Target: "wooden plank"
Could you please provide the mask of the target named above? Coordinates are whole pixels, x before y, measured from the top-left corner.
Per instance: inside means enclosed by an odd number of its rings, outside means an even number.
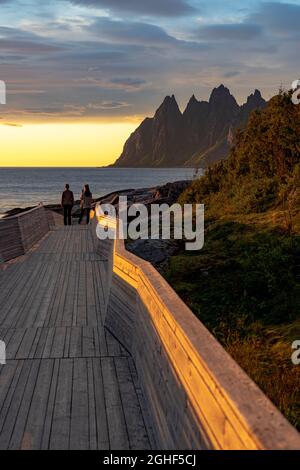
[[[87,324],[90,325],[96,325],[97,323],[97,316],[96,301],[94,289],[94,279],[93,266],[94,262],[86,261],[86,277],[87,275],[86,284],[86,291],[87,313]]]
[[[99,356],[108,356],[108,351],[106,339],[105,331],[103,326],[98,326],[98,328],[95,328],[95,347],[96,351],[99,351]]]
[[[42,264],[37,264],[35,269],[31,272],[31,276],[28,278],[28,283],[25,288],[24,292],[26,295],[23,299],[23,293],[21,292],[17,299],[7,318],[10,318],[10,326],[17,327],[26,327],[27,317],[35,313],[35,309],[31,307],[39,293],[39,286],[42,279],[45,273],[46,266]],[[14,296],[18,295],[15,291]]]
[[[100,274],[99,270],[98,263],[92,263],[93,277],[94,286],[95,304],[97,320],[97,323],[104,325],[104,311],[103,313],[104,305],[104,301],[101,289],[102,289],[101,285]]]
[[[60,306],[61,302],[64,302],[64,297],[66,287],[65,282],[65,278],[68,271],[67,270],[65,263],[60,263],[61,270],[60,268],[60,270],[58,283],[56,285],[55,295],[53,305],[52,303],[51,314],[50,311],[48,326],[59,326],[59,321],[57,321],[58,314],[60,309]]]
[[[48,274],[47,284],[42,293],[42,300],[39,309],[38,314],[35,321],[35,326],[43,326],[47,323],[47,319],[53,299],[55,298],[57,288],[57,284],[60,267],[59,263],[48,262],[49,269]]]
[[[16,359],[24,359],[28,358],[34,342],[35,338],[37,334],[37,329],[35,328],[28,328],[30,329],[26,329],[26,330],[19,348],[16,355]]]
[[[14,389],[14,383],[17,383],[18,379],[22,366],[22,364],[15,361],[9,361],[6,365],[1,366],[0,373],[0,433],[2,426],[6,413],[7,408],[8,410],[9,397],[11,396]]]
[[[65,307],[67,298],[68,291],[68,287],[70,270],[70,262],[65,262],[64,265],[63,283],[60,286],[60,288],[56,295],[57,295],[58,300],[58,304],[56,308],[56,313],[55,326],[61,326],[64,318]]]
[[[35,356],[36,351],[39,343],[43,328],[37,328],[36,330],[36,334],[34,340],[32,344],[32,346],[28,355],[28,359],[33,359]]]
[[[73,323],[74,309],[74,305],[77,301],[77,291],[78,275],[77,264],[73,260],[69,264],[69,273],[68,284],[66,292],[66,296],[64,308],[63,315],[61,319],[61,326],[71,326]]]
[[[79,274],[78,297],[78,307],[77,324],[81,326],[83,326],[87,324],[87,300],[86,295],[87,297],[86,288],[86,266],[85,262],[80,261],[78,265],[79,269]]]
[[[109,331],[105,330],[105,333],[108,351],[108,355],[111,356],[120,356],[121,354],[120,344],[119,343],[115,338]]]
[[[28,268],[26,263],[18,263],[10,266],[3,272],[0,293],[0,302],[4,307],[5,302],[10,299],[12,294],[22,287],[20,285],[22,282],[26,282],[26,277],[28,277]]]
[[[0,423],[2,423],[0,435],[0,450],[8,449],[10,441],[16,425],[19,421],[19,413],[27,383],[30,383],[29,379],[32,366],[34,365],[34,361],[20,361],[18,365],[18,373],[12,384],[9,395],[7,398],[1,411]],[[31,384],[34,379],[34,377],[31,377]]]
[[[157,449],[160,447],[157,443],[157,437],[153,428],[153,418],[151,414],[151,411],[147,405],[144,394],[141,389],[140,382],[134,360],[132,356],[129,356],[127,359],[132,379],[140,405],[143,415],[144,420],[146,424],[146,428],[150,444],[150,449]]]
[[[123,409],[120,394],[118,382],[117,380],[115,367],[113,358],[101,358],[102,372],[104,379],[104,390],[108,424],[110,444],[110,450],[127,450],[130,448]]]
[[[72,396],[71,423],[70,436],[70,450],[80,450],[89,449],[89,415],[88,392],[87,369],[87,359],[79,358],[74,361],[73,385]]]
[[[64,350],[66,334],[66,327],[58,327],[54,329],[54,336],[51,350],[50,357],[55,358],[62,358],[64,355]]]
[[[83,357],[95,357],[96,353],[95,352],[95,346],[94,331],[93,327],[87,326],[89,327],[83,327],[82,330],[82,353]]]
[[[95,396],[95,412],[97,431],[97,444],[98,450],[108,450],[110,447],[108,429],[108,421],[106,403],[105,398],[101,360],[94,358],[93,360],[92,358],[93,377]]]
[[[69,359],[60,359],[60,365],[55,400],[51,433],[49,447],[52,450],[65,450],[69,449],[69,442],[71,418],[72,400],[73,365],[73,360]]]
[[[34,358],[41,358],[43,357],[43,353],[45,346],[45,345],[49,331],[49,329],[47,328],[40,328],[40,333],[38,343],[35,350],[34,354]]]
[[[4,338],[0,338],[6,343],[6,356],[7,360],[14,359],[24,336],[26,330],[20,330],[8,329],[7,328],[6,333]]]
[[[79,271],[78,267],[79,268],[78,264],[76,264],[76,275],[74,283],[75,283],[74,297],[73,302],[73,309],[72,322],[72,326],[76,326],[77,324],[78,312],[79,308],[78,305],[79,285],[79,275],[80,275]]]
[[[31,361],[26,361],[26,363],[32,363],[29,376],[22,396],[22,400],[20,406],[12,435],[9,444],[9,449],[20,449],[25,427],[26,426],[27,418],[31,403],[33,394],[36,387],[36,382],[41,362],[40,360],[33,360]]]
[[[9,343],[13,343],[14,342],[14,338],[13,337],[16,330],[12,328],[0,328],[0,338],[6,345],[6,354],[8,351]],[[7,357],[8,359],[8,354]]]
[[[67,327],[66,330],[66,335],[64,348],[63,357],[68,358],[69,356],[70,343],[71,337],[71,327]]]
[[[95,389],[92,359],[87,359],[87,370],[88,392],[88,411],[89,433],[89,450],[98,450],[97,433],[96,407],[96,396],[97,391]]]
[[[127,362],[128,353],[123,349],[115,338],[103,329],[104,304],[104,291],[106,284],[106,269],[95,253],[91,229],[86,227],[62,227],[62,229],[52,231],[39,247],[15,267],[6,279],[1,276],[0,285],[6,287],[1,293],[5,312],[1,309],[0,322],[5,327],[0,329],[0,337],[6,340],[8,357],[19,359],[0,369],[0,448],[45,449],[117,449],[140,448],[143,437],[141,410],[136,389]],[[120,358],[122,362],[115,365],[113,357]],[[138,430],[134,430],[135,419],[138,424]]]
[[[150,449],[150,444],[145,424],[140,405],[133,382],[127,358],[116,358],[114,359],[122,404],[128,433],[130,448],[134,450],[146,450]]]
[[[44,292],[47,288],[48,282],[48,265],[43,264],[40,272],[39,277],[33,285],[31,285],[31,295],[28,299],[26,303],[21,310],[21,314],[18,318],[18,325],[21,327],[27,327],[35,324],[35,319],[38,314],[41,302],[42,302]]]
[[[100,308],[101,319],[103,324],[104,324],[105,318],[105,312],[104,310],[105,304],[108,299],[108,282],[106,270],[105,268],[106,262],[100,261],[99,263],[95,263],[95,272],[96,276],[95,279],[97,283],[95,289],[96,292],[98,296],[98,304]]]
[[[54,364],[54,360],[46,359],[41,361],[39,372],[36,383],[25,428],[20,445],[18,441],[15,441],[16,448],[32,450],[37,450],[41,448],[41,446],[44,428],[51,382]]]
[[[48,398],[46,414],[43,429],[41,442],[40,449],[44,450],[48,450],[50,445],[50,441],[52,425],[56,395],[58,378],[60,362],[59,359],[55,359],[54,364],[52,376],[50,380],[49,387],[49,394]]]
[[[22,311],[23,306],[27,303],[31,296],[31,286],[38,280],[42,266],[39,264],[33,272],[29,269],[27,273],[23,277],[19,284],[17,289],[14,290],[12,294],[2,305],[2,314],[0,324],[4,327],[15,327],[19,316]]]
[[[73,327],[71,330],[71,335],[69,351],[69,357],[80,357],[82,354],[82,329],[79,327]]]
[[[47,329],[47,335],[44,347],[43,349],[42,358],[50,358],[51,356],[52,345],[54,340],[55,330],[55,328],[51,327]]]

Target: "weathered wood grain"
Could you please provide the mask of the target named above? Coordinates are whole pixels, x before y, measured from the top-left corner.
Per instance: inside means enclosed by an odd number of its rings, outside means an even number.
[[[109,297],[105,314],[105,325],[113,334],[130,352],[133,357],[137,371],[139,386],[142,390],[154,434],[159,448],[170,449],[289,449],[300,448],[300,438],[298,433],[286,420],[261,391],[229,356],[217,341],[181,300],[155,269],[147,262],[126,251],[123,240],[115,240],[110,253],[106,253],[106,259],[112,259],[111,266],[108,270],[109,278]],[[107,223],[100,218],[99,223]]]
[[[7,364],[0,367],[0,449],[94,449],[129,448],[131,442],[135,448],[143,449],[143,442],[147,442],[147,429],[142,418],[143,414],[142,406],[129,367],[116,372],[114,359],[127,360],[129,354],[103,326],[107,285],[107,273],[100,256],[96,253],[93,230],[89,227],[61,227],[53,227],[48,235],[23,258],[7,268],[0,276],[0,339],[6,341],[7,355]],[[33,240],[27,236],[27,248]],[[139,431],[143,437],[139,439]],[[129,399],[129,392],[133,394]]]
[[[45,209],[41,204],[35,208],[29,211],[19,214],[15,216],[0,220],[0,255],[2,260],[5,261],[15,258],[25,253],[49,231],[50,225],[49,226],[50,218]]]

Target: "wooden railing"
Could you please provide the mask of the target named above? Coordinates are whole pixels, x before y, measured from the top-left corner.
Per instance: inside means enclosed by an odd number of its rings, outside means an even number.
[[[8,218],[0,219],[0,262],[6,261],[15,258],[24,254],[39,240],[49,231],[50,222],[46,212],[46,208],[41,204],[30,210]]]
[[[104,241],[99,240],[99,250],[105,254],[109,264],[107,285],[109,290],[107,299],[105,325],[130,352],[135,362],[140,386],[142,390],[146,408],[149,412],[149,423],[153,430],[157,448],[162,449],[291,449],[300,448],[300,438],[298,433],[223,348],[178,296],[152,265],[130,253],[125,248],[123,240]],[[107,219],[99,217],[97,222],[105,225]]]

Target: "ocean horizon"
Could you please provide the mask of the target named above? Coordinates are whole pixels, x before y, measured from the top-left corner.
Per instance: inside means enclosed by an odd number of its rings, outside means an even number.
[[[7,211],[16,208],[24,208],[34,206],[41,202],[45,204],[59,204],[62,191],[66,183],[70,184],[70,188],[74,193],[75,199],[79,199],[83,184],[89,183],[94,199],[118,190],[151,187],[181,180],[194,179],[195,170],[191,168],[134,168],[84,167],[0,167],[0,217],[4,215]]]

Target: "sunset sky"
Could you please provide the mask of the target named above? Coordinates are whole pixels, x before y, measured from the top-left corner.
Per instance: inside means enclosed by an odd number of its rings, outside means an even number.
[[[212,88],[224,83],[241,103],[257,87],[267,100],[282,86],[289,88],[293,80],[299,78],[300,0],[287,3],[256,0],[150,0],[54,0],[47,2],[32,0],[0,0],[0,79],[7,83],[7,105],[0,105],[0,166],[100,166],[114,161],[120,154],[125,140],[147,114],[151,116],[166,95],[174,93],[182,109],[193,92],[200,99],[207,99]]]

